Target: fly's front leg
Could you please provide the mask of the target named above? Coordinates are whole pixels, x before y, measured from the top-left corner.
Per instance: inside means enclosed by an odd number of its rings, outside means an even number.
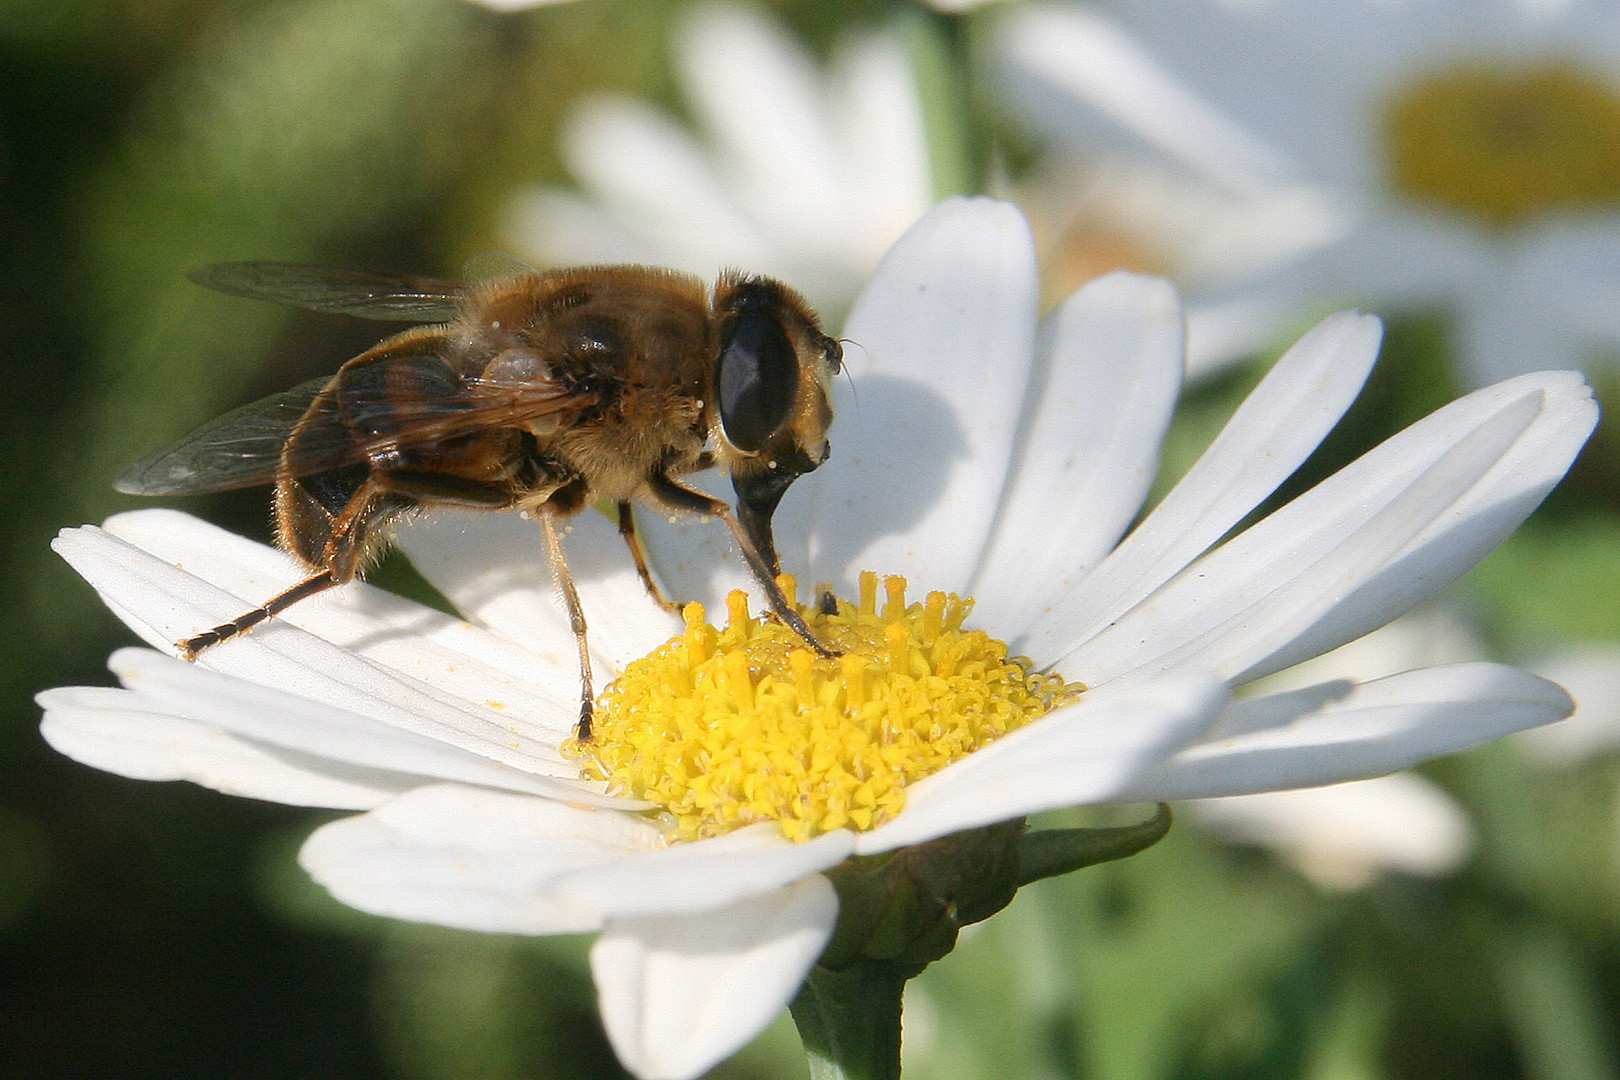
[[[581,703],[576,732],[580,743],[589,743],[592,735],[593,701],[593,686],[585,616],[572,575],[567,563],[557,522],[559,511],[547,504],[540,507],[539,516],[556,587],[562,595],[569,617],[570,627],[576,638],[581,678]]]
[[[723,501],[686,487],[662,475],[654,475],[649,482],[650,491],[659,501],[674,509],[714,516],[724,521],[732,532],[746,563],[765,593],[772,613],[801,637],[820,656],[829,658],[841,655],[820,641],[810,629],[798,611],[791,606],[776,579],[775,569],[742,527],[731,507]]]

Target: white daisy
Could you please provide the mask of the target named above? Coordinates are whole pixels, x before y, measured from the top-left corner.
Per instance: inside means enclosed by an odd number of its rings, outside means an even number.
[[[629,261],[676,267],[709,277],[724,267],[740,266],[789,281],[825,313],[843,312],[891,242],[933,203],[933,188],[921,108],[907,53],[895,33],[871,33],[845,41],[824,74],[786,29],[753,6],[711,3],[692,11],[673,43],[680,81],[702,134],[695,134],[647,102],[622,95],[593,95],[577,105],[565,124],[560,146],[581,191],[542,188],[517,196],[510,215],[509,243],[540,266]]]
[[[1033,243],[1016,209],[986,200],[954,200],[936,209],[895,244],[857,303],[844,332],[853,339],[830,463],[795,486],[777,519],[784,564],[853,597],[861,567],[904,575],[913,587],[975,596],[974,622],[1088,689],[1077,698],[915,783],[863,832],[821,819],[798,844],[784,836],[796,808],[826,793],[806,790],[770,819],[710,838],[671,842],[664,821],[588,779],[566,752],[577,690],[573,642],[552,594],[537,527],[511,516],[431,520],[402,538],[415,563],[467,617],[465,623],[362,585],[346,586],[188,664],[174,658],[172,640],[252,606],[298,574],[283,555],[171,511],[150,510],[62,533],[56,547],[153,649],[121,649],[110,662],[124,686],[46,691],[44,734],[61,751],[97,767],[149,779],[183,778],[242,795],[366,812],[318,828],[302,850],[303,865],[345,903],[377,913],[480,930],[533,934],[599,931],[591,962],[607,1029],[620,1058],[640,1077],[695,1077],[747,1041],[798,992],[839,917],[826,872],[853,854],[879,853],[1055,807],[1237,794],[1363,778],[1567,715],[1572,705],[1560,687],[1501,664],[1461,664],[1231,700],[1230,689],[1361,636],[1449,584],[1518,524],[1562,475],[1596,421],[1588,390],[1572,372],[1522,376],[1449,405],[1217,547],[1308,455],[1355,397],[1378,348],[1377,320],[1347,312],[1324,321],[1282,358],[1192,470],[1134,529],[1182,377],[1182,321],[1174,292],[1162,281],[1120,274],[1094,282],[1038,326]],[[579,516],[568,545],[602,670],[620,671],[682,626],[646,598],[604,519]],[[909,650],[961,617],[943,597],[902,611],[910,630],[888,626],[873,659],[809,690],[818,703],[878,700],[919,662]],[[711,522],[651,523],[654,554],[674,594],[718,605],[741,572]],[[704,686],[736,703],[768,696],[735,651],[695,625],[687,632],[727,667]],[[916,747],[925,755],[994,712],[944,714]],[[841,750],[830,743],[742,748],[797,757]],[[990,685],[963,665],[965,693]],[[946,680],[955,661],[935,654],[933,674]]]
[[[1516,0],[1387,3],[1374,0],[1232,3],[1219,0],[1113,0],[1105,13],[1087,5],[1014,8],[1001,27],[997,46],[1010,93],[1022,113],[1059,138],[1133,149],[1228,194],[1229,202],[1251,206],[1247,221],[1270,226],[1250,247],[1263,261],[1222,298],[1249,311],[1283,315],[1330,297],[1404,310],[1422,304],[1455,316],[1463,373],[1477,385],[1538,368],[1588,365],[1620,345],[1620,12],[1613,3]]]

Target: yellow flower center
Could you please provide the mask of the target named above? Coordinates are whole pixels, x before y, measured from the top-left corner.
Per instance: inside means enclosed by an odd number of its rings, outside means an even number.
[[[665,811],[672,840],[715,836],[755,822],[775,820],[794,841],[842,828],[868,830],[900,813],[908,786],[1078,695],[1083,688],[1037,672],[984,631],[962,629],[972,602],[934,591],[921,603],[906,604],[904,578],[886,577],[881,605],[876,574],[863,573],[858,603],[837,601],[827,592],[814,607],[797,607],[817,637],[841,655],[821,658],[794,632],[774,619],[751,617],[743,592],[730,594],[726,628],[708,626],[701,604],[686,605],[685,632],[627,669],[598,699],[591,742],[569,744],[587,779],[606,780],[612,792],[656,803]],[[792,578],[779,579],[790,601],[796,594]]]
[[[1390,97],[1383,117],[1391,187],[1412,198],[1467,214],[1495,228],[1508,228],[1542,212],[1612,206],[1620,202],[1620,90],[1601,74],[1566,61],[1553,60],[1510,68],[1484,63],[1461,63],[1429,73]]]

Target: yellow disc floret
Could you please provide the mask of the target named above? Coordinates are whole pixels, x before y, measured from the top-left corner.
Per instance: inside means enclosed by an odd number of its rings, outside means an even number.
[[[1588,209],[1611,210],[1620,203],[1620,88],[1606,75],[1568,61],[1549,60],[1512,66],[1487,61],[1458,63],[1424,74],[1387,99],[1382,125],[1391,187],[1403,195],[1467,215],[1484,224],[1505,230],[1541,213]]]
[[[773,819],[796,841],[840,828],[869,829],[895,816],[903,806],[905,788],[1077,695],[1083,688],[1040,673],[982,631],[962,629],[972,603],[937,591],[908,606],[903,577],[884,578],[881,605],[876,574],[862,574],[858,603],[836,601],[826,592],[814,607],[798,608],[817,638],[840,655],[821,657],[796,633],[772,618],[751,618],[745,593],[730,595],[726,628],[708,626],[701,604],[686,605],[686,632],[627,669],[598,699],[591,742],[571,745],[589,779],[605,780],[613,792],[655,803],[667,813],[672,840],[703,838]],[[779,580],[787,597],[794,597],[794,582],[787,575]]]

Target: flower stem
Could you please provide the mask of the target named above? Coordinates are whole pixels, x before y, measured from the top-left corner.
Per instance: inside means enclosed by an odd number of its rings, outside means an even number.
[[[901,1014],[903,988],[914,967],[873,960],[859,960],[837,970],[816,966],[790,1008],[808,1057],[810,1080],[897,1080],[900,1075]]]
[[[965,29],[960,18],[931,12],[920,4],[908,9],[902,23],[917,84],[936,199],[979,192],[982,186],[977,167],[973,111],[969,81]]]

